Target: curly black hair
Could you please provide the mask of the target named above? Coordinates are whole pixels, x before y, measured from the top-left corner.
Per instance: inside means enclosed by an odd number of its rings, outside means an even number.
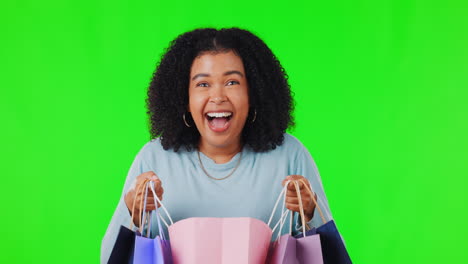
[[[214,28],[200,28],[180,35],[172,41],[162,56],[149,85],[147,103],[150,126],[151,140],[160,136],[162,145],[165,150],[172,148],[177,152],[182,145],[189,151],[197,149],[200,137],[198,130],[194,125],[187,127],[182,118],[184,113],[188,123],[193,124],[193,120],[187,110],[189,99],[188,91],[191,66],[195,58],[206,52],[225,52],[232,51],[242,59],[249,88],[249,115],[241,136],[242,143],[250,147],[256,152],[264,152],[275,148],[283,143],[286,129],[295,125],[292,114],[294,106],[287,74],[276,57],[264,42],[249,31],[237,28],[225,28],[218,30]],[[255,122],[251,122],[256,112]]]

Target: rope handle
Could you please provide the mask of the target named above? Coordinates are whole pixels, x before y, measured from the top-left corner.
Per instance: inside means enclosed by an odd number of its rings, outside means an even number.
[[[280,218],[275,226],[272,231],[274,233],[277,227],[279,226],[279,228],[276,240],[274,241],[279,241],[279,239],[281,235],[283,227],[288,215],[289,211],[285,208],[285,204],[286,200],[287,189],[291,181],[292,180],[287,180],[283,189],[278,198],[277,203],[279,202],[281,197],[283,197],[282,209],[281,210]],[[278,204],[275,204],[275,210],[277,205]],[[291,220],[292,222],[292,217]]]
[[[294,181],[294,183],[299,202],[300,214],[301,219],[302,223],[303,234],[304,238],[306,235],[306,225],[304,211],[302,200],[302,196],[300,191],[299,184],[297,181]],[[303,184],[305,183],[303,182],[302,182]]]
[[[288,185],[290,181],[289,179],[285,184],[285,185],[282,189],[282,190],[278,196],[277,200],[276,201],[270,217],[268,222],[267,225],[270,226],[271,222],[276,211],[279,203],[285,192]],[[284,210],[284,206],[283,207],[282,214]],[[281,216],[280,221],[282,218]],[[277,226],[276,224],[275,227]],[[284,202],[283,204],[284,205]]]
[[[161,206],[162,210],[163,209],[167,216],[170,221],[171,225],[173,224],[173,221],[169,213],[164,205],[156,194],[154,187],[154,182],[150,182],[149,185],[152,193],[156,200]],[[161,225],[160,220],[162,220],[166,226],[166,228],[169,228],[169,226],[162,216],[161,215],[159,210],[157,206],[155,211],[157,219],[158,228],[159,230],[160,236],[164,241],[165,239],[165,235],[162,229]]]
[[[282,211],[280,218],[280,219],[273,229],[273,233],[275,231],[279,224],[279,226],[280,226],[276,241],[278,241],[282,231],[285,222],[288,215],[288,210],[285,210],[286,195],[286,191],[288,187],[291,182],[291,180],[290,180],[285,183],[285,186],[283,190],[280,195],[284,195],[284,199]],[[304,223],[305,223],[304,207],[303,206],[302,199],[300,191],[299,184],[297,180],[292,180],[293,183],[295,187],[296,193],[298,197],[299,203],[300,215],[303,224]],[[291,224],[290,228],[289,233],[292,234],[293,211],[290,211],[290,224]],[[304,238],[306,235],[306,224],[302,225],[303,232]],[[276,204],[275,207],[276,209]]]
[[[317,209],[319,212],[321,218],[324,224],[326,223],[326,221],[322,211],[317,201],[319,199],[318,196],[316,201],[315,196],[311,189],[311,186],[310,186],[303,181],[303,179],[299,179],[305,186],[307,190],[311,196],[311,198],[315,204]]]
[[[144,180],[144,181],[135,188],[135,194],[134,198],[131,212],[132,214],[130,226],[130,229],[132,229],[134,225],[135,215],[135,211],[136,201],[137,195],[142,188],[146,186],[145,185],[147,181],[147,179]]]
[[[142,212],[142,217],[139,219],[141,220],[140,223],[139,230],[142,235],[143,235],[145,222],[146,223],[148,223],[148,215],[150,215],[146,213],[146,209],[148,194],[148,181],[145,181],[144,190],[145,190],[144,195],[144,200],[143,198],[140,202],[140,212]],[[147,237],[149,237],[149,231],[151,230],[147,230]]]

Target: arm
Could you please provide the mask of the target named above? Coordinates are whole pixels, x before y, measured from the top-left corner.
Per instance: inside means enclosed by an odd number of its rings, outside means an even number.
[[[120,228],[122,225],[128,227],[129,227],[131,220],[131,215],[126,205],[124,197],[133,186],[132,186],[138,175],[142,174],[145,171],[151,170],[143,160],[144,153],[143,152],[143,148],[138,154],[134,160],[127,175],[125,183],[123,188],[122,193],[117,206],[111,219],[101,243],[101,252],[100,257],[101,263],[107,263],[107,262],[112,250]]]

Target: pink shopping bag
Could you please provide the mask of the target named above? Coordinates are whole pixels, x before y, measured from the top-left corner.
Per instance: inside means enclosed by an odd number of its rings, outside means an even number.
[[[173,259],[174,264],[249,264],[261,264],[265,263],[272,234],[272,230],[263,221],[252,218],[245,217],[241,218],[190,218],[179,221],[169,227],[169,234]]]

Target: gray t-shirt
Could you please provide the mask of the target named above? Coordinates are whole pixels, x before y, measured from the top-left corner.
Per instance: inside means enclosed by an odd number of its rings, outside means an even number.
[[[259,219],[267,223],[277,198],[282,189],[282,181],[289,175],[302,175],[308,179],[319,199],[319,205],[322,210],[327,222],[332,218],[316,165],[306,148],[292,135],[285,134],[283,144],[270,151],[262,153],[258,153],[245,146],[242,151],[242,158],[238,167],[229,178],[222,180],[214,180],[208,177],[202,169],[196,151],[189,152],[182,148],[177,152],[170,150],[164,150],[159,139],[155,139],[147,143],[137,155],[129,171],[121,197],[102,242],[101,249],[101,262],[106,264],[121,225],[129,227],[131,219],[123,198],[134,183],[135,178],[143,172],[154,171],[161,180],[164,190],[163,203],[169,212],[174,222],[191,217],[250,217]],[[236,154],[228,163],[218,164],[200,152],[201,163],[210,175],[217,178],[221,178],[229,174],[236,166],[240,157],[240,153]],[[319,226],[323,223],[316,209],[313,219],[309,222],[310,226]],[[277,210],[270,227],[278,222],[281,212]],[[157,234],[157,226],[153,216],[152,234]],[[290,228],[283,228],[282,234],[288,233]],[[295,220],[297,222],[297,213]]]

